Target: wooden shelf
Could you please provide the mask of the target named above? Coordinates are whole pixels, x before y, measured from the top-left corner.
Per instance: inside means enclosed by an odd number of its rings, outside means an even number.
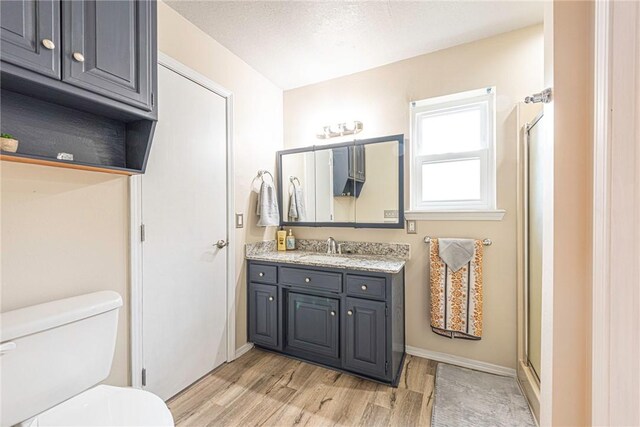
[[[66,168],[130,175],[144,173],[149,152],[156,124],[156,120],[135,118],[131,120],[120,120],[77,109],[28,96],[2,88],[0,92],[2,99],[0,114],[2,116],[1,131],[12,135],[19,141],[18,153],[1,152],[1,160]],[[74,155],[74,161],[57,160],[58,153],[68,153]]]
[[[107,168],[93,165],[75,162],[65,161],[55,159],[51,159],[39,156],[23,155],[16,153],[10,153],[2,152],[0,155],[0,160],[21,163],[31,164],[72,169],[115,174],[126,175],[132,175],[139,174],[142,172],[129,169],[112,167]]]

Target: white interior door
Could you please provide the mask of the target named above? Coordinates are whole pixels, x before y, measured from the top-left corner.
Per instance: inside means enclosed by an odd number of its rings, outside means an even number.
[[[143,366],[146,372],[146,388],[166,400],[224,362],[227,357],[226,285],[228,248],[217,248],[216,241],[227,240],[226,100],[212,91],[163,66],[158,66],[159,118],[146,171],[141,179],[142,217],[145,233],[142,249],[143,339]]]

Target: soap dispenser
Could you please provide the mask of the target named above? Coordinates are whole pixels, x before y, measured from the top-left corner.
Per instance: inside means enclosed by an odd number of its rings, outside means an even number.
[[[286,238],[286,249],[289,250],[294,250],[296,247],[296,239],[292,232],[292,231],[290,228],[288,236]]]

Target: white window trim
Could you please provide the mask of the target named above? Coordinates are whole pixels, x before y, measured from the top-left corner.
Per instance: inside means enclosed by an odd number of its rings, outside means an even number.
[[[411,125],[411,135],[410,142],[411,158],[409,164],[410,174],[410,210],[406,211],[405,215],[407,219],[442,220],[502,220],[506,211],[496,208],[496,164],[495,87],[490,87],[412,102],[410,107]],[[466,104],[471,104],[475,102],[488,102],[488,111],[487,148],[473,152],[426,156],[414,156],[418,151],[418,139],[416,135],[417,116],[426,112],[459,106],[461,100]],[[481,186],[482,201],[474,205],[463,201],[444,202],[436,204],[422,205],[418,203],[422,180],[421,171],[421,166],[425,159],[432,161],[461,160],[468,157],[473,158],[481,157],[484,168]]]
[[[506,212],[504,209],[496,209],[494,210],[444,210],[422,211],[405,211],[405,219],[410,220],[448,221],[454,220],[459,221],[499,221],[503,219]]]

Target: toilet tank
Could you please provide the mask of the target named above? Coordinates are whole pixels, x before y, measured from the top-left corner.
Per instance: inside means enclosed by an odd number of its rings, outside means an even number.
[[[5,312],[0,315],[0,426],[9,426],[28,419],[88,389],[104,380],[109,374],[114,353],[117,332],[118,312],[123,303],[120,295],[111,291],[102,291]]]

